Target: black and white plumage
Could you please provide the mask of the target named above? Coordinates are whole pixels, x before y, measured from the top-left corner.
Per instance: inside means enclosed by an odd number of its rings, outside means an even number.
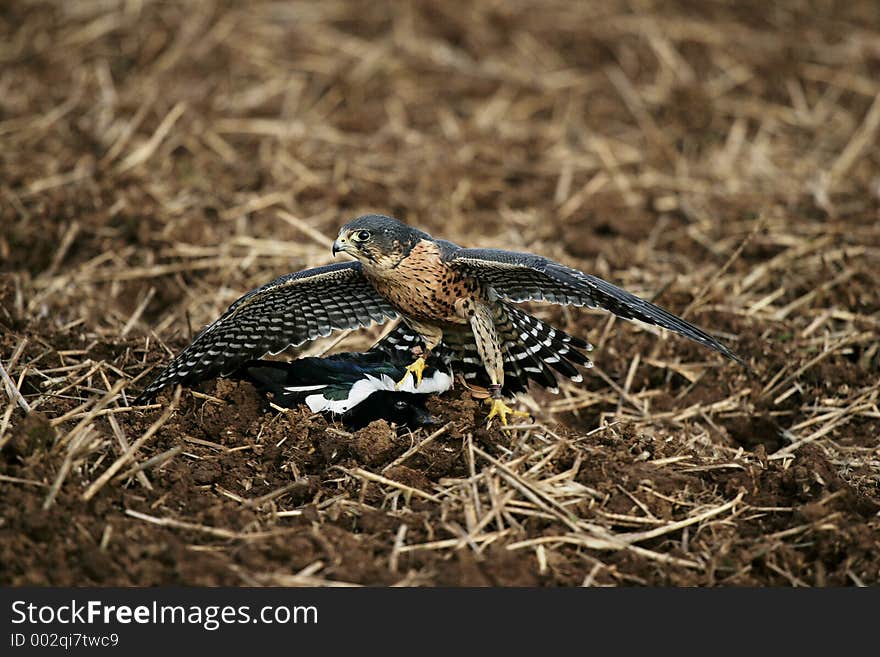
[[[501,400],[501,391],[521,391],[529,380],[554,390],[559,373],[575,381],[581,380],[577,366],[589,366],[589,343],[552,327],[513,304],[535,301],[605,309],[625,319],[638,320],[677,332],[743,365],[745,361],[703,330],[665,310],[610,283],[538,255],[490,249],[463,248],[381,215],[366,215],[343,226],[332,252],[345,251],[359,261],[316,268],[284,276],[243,296],[203,332],[144,391],[139,400],[147,400],[167,385],[194,382],[230,373],[249,360],[328,334],[334,330],[355,328],[400,317],[404,327],[391,335],[415,334],[419,338],[412,355],[420,356],[407,369],[419,381],[427,356],[436,349],[447,349],[452,366],[470,379],[488,381],[493,403],[491,415],[499,415],[504,423],[510,410]]]
[[[442,393],[453,386],[453,378],[448,366],[433,357],[417,390],[411,377],[406,385],[398,388],[395,383],[405,374],[405,367],[409,354],[397,354],[375,349],[368,352],[347,352],[324,357],[308,357],[289,362],[262,360],[248,361],[232,375],[250,382],[263,394],[269,396],[276,405],[289,409],[304,403],[312,412],[338,416],[347,426],[359,428],[379,419],[414,428],[435,423],[424,405],[429,395]]]

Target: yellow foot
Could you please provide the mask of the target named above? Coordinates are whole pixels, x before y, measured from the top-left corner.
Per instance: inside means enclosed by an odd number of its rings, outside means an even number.
[[[487,422],[496,416],[500,417],[502,425],[507,426],[508,422],[507,417],[509,415],[529,417],[529,412],[513,410],[502,401],[504,400],[498,399],[486,398],[486,403],[491,405],[491,409],[487,417]]]
[[[396,389],[400,389],[405,383],[411,372],[415,378],[415,383],[414,387],[417,388],[421,384],[423,371],[426,369],[426,362],[423,357],[419,357],[412,364],[406,367],[406,373],[402,379],[396,384]]]

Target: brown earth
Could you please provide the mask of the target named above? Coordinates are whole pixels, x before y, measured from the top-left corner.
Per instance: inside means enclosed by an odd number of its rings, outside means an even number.
[[[880,581],[880,290],[880,6],[875,2],[545,2],[433,2],[393,3],[71,2],[5,3],[0,17],[0,362],[9,377],[0,396],[0,583],[19,585],[321,585],[877,585]],[[460,387],[430,403],[443,429],[410,433],[379,422],[353,433],[303,409],[282,413],[266,407],[249,385],[216,380],[133,410],[127,402],[202,327],[242,293],[283,273],[330,261],[329,241],[343,221],[368,211],[386,212],[455,242],[536,251],[620,284],[715,332],[751,363],[752,374],[693,343],[585,310],[534,306],[535,313],[597,345],[584,383],[519,399],[536,420],[506,433],[483,424],[485,410]],[[378,327],[306,346],[308,352],[367,347],[383,330]]]

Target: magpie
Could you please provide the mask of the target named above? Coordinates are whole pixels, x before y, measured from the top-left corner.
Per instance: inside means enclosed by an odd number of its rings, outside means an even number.
[[[305,357],[289,362],[266,360],[249,360],[235,373],[234,378],[249,381],[258,391],[279,407],[292,408],[304,403],[312,412],[339,417],[345,425],[353,429],[358,429],[379,418],[412,429],[437,423],[424,406],[429,395],[443,392],[452,387],[453,377],[449,366],[438,359],[431,359],[417,388],[413,377],[408,377],[403,385],[398,387],[397,382],[405,375],[407,362],[380,349],[367,352],[345,352],[323,357]]]

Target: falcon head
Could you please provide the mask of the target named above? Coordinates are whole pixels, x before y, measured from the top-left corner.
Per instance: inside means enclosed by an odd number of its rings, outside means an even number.
[[[413,247],[422,239],[431,239],[430,235],[388,216],[372,214],[359,217],[349,222],[342,227],[332,247],[333,256],[339,251],[347,253],[368,267],[384,269],[394,267],[407,256]]]

